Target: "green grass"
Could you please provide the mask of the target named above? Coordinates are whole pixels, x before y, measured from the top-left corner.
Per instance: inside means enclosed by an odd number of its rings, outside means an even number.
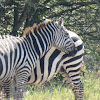
[[[40,86],[35,86],[34,88],[34,92],[32,89],[33,87],[30,88],[29,86],[27,89],[28,90],[30,90],[29,93],[24,95],[24,100],[74,100],[74,95],[70,88],[66,85],[65,84],[62,88],[62,80],[60,81],[58,80],[57,82],[57,79],[54,79],[49,82],[51,83],[46,83],[46,84],[41,86],[39,85]],[[83,80],[84,84],[84,100],[100,100],[100,72],[98,76],[98,73],[88,73],[90,74],[86,74]]]
[[[74,95],[71,89],[66,85],[62,86],[63,82],[61,77],[57,76],[60,78],[55,78],[49,82],[44,85],[32,86],[27,86],[25,89],[24,96],[24,100],[74,100]],[[100,70],[97,74],[96,72],[94,73],[85,74],[84,78],[82,78],[84,85],[84,100],[100,100]],[[11,100],[13,100],[12,98]]]
[[[25,96],[24,99],[25,100],[69,100],[65,98],[69,98],[70,100],[74,100],[74,97],[72,93],[71,89],[62,88],[61,91],[57,88],[56,88],[51,92],[48,90],[44,91],[46,92],[42,91],[34,91],[33,94]],[[71,95],[68,94],[69,92],[70,94]],[[66,93],[67,93],[67,94],[66,95]]]
[[[100,73],[94,73],[92,74],[86,75],[84,81],[84,86],[85,90],[84,95],[84,100],[100,100]]]

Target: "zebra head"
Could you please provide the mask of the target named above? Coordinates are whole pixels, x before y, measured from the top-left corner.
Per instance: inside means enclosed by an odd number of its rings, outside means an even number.
[[[54,46],[58,47],[56,48],[66,53],[72,53],[75,52],[75,55],[77,53],[74,51],[77,51],[77,49],[75,47],[74,41],[72,39],[67,31],[67,30],[63,25],[63,19],[61,18],[58,20],[54,21],[54,23],[56,27],[56,31],[54,37]],[[73,54],[73,55],[74,55],[74,54]]]

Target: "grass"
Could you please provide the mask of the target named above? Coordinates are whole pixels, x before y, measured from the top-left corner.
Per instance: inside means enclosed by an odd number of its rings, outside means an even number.
[[[54,78],[54,79],[49,82],[51,83],[45,83],[47,84],[40,86],[41,85],[37,86],[36,87],[35,85],[34,90],[33,92],[33,87],[30,88],[30,86],[26,88],[28,89],[25,90],[31,90],[28,92],[26,91],[25,95],[24,93],[24,100],[74,100],[74,95],[70,88],[66,85],[65,84],[62,88],[62,80],[60,81],[56,81],[58,80]],[[83,80],[84,84],[84,100],[100,100],[100,73],[88,73],[90,74],[86,74]]]
[[[56,88],[51,92],[48,90],[44,92],[45,91],[34,91],[33,94],[25,96],[24,99],[25,100],[68,100],[65,98],[69,98],[71,100],[73,99],[74,100],[74,97],[72,93],[71,89],[62,88],[60,92],[58,88]],[[69,92],[71,95],[68,94]],[[67,93],[67,94],[66,94],[66,93]]]
[[[58,76],[60,78],[55,78],[49,82],[44,85],[32,86],[27,86],[25,89],[24,96],[24,100],[74,100],[74,95],[72,91],[66,84],[62,87],[63,82],[62,78]],[[82,78],[84,85],[84,100],[100,100],[100,71],[97,72],[85,74],[84,78]],[[13,100],[12,98],[11,100]]]
[[[84,95],[84,100],[100,100],[100,73],[95,73],[87,75],[86,76],[84,80],[84,86],[85,90]]]

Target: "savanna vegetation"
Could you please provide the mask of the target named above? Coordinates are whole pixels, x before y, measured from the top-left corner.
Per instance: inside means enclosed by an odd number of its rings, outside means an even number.
[[[84,61],[84,67],[86,67],[87,71],[88,72],[83,75],[82,73],[82,81],[83,79],[85,89],[84,94],[84,100],[100,100],[100,0],[0,0],[0,33],[1,35],[6,34],[8,34],[16,36],[22,36],[24,29],[29,26],[40,23],[43,19],[43,17],[45,17],[51,19],[58,19],[59,17],[63,17],[66,28],[77,33],[82,39],[84,43],[85,48]],[[71,90],[67,85],[63,84],[62,76],[58,75],[54,79],[44,85],[40,86],[28,86],[25,88],[24,99],[25,100],[70,100],[74,100],[74,96]]]

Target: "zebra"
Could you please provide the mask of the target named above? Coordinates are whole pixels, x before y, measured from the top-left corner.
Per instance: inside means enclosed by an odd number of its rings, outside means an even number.
[[[83,42],[79,36],[75,33],[71,31],[67,30],[67,34],[68,32],[70,36],[75,43],[75,47],[77,48],[77,52],[75,56],[71,56],[71,54],[66,54],[62,52],[54,47],[51,48],[41,59],[37,61],[37,66],[36,68],[28,79],[27,85],[28,84],[34,85],[41,84],[42,84],[50,80],[58,73],[60,73],[63,77],[65,81],[65,83],[69,84],[69,85],[74,93],[75,99],[76,100],[83,100],[83,96],[84,88],[83,84],[80,78],[80,70],[83,62],[83,58],[84,50]]]
[[[6,98],[8,98],[9,100],[10,88],[11,84],[13,88],[13,98],[18,100],[22,100],[23,96],[23,88],[25,87],[28,80],[28,78],[33,72],[35,68],[36,70],[36,63],[38,59],[42,58],[45,53],[52,47],[55,47],[63,52],[75,54],[74,51],[78,51],[77,50],[75,47],[74,41],[71,39],[69,35],[66,31],[66,29],[63,24],[63,20],[62,18],[58,18],[60,19],[58,20],[49,21],[45,23],[43,22],[37,25],[32,26],[34,27],[29,27],[25,29],[24,34],[22,37],[7,36],[3,36],[5,37],[4,39],[0,39],[0,87],[3,87],[4,89],[4,93],[6,93]],[[3,38],[2,35],[1,38]]]

